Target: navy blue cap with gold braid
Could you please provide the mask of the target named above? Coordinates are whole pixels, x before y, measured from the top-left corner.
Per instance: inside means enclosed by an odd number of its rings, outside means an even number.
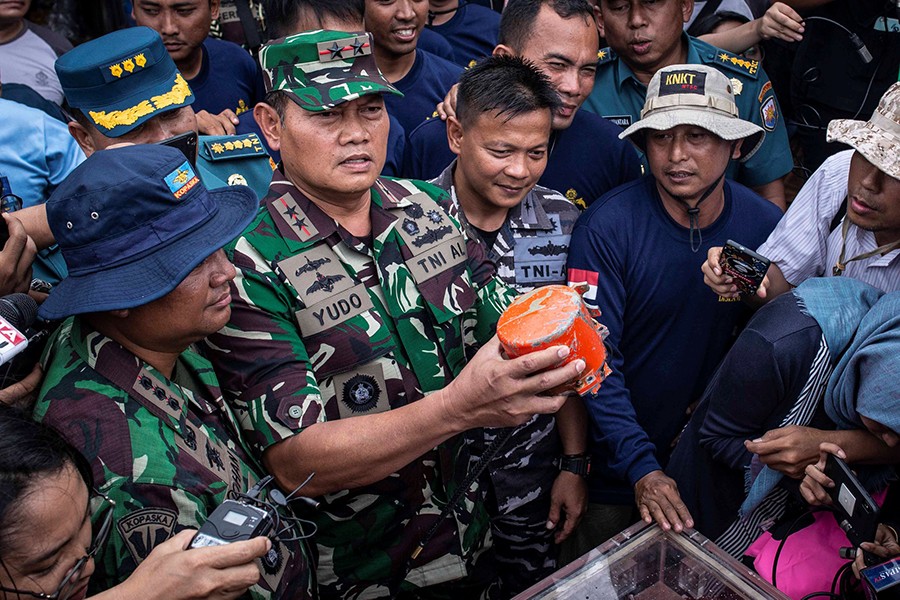
[[[116,31],[80,45],[60,57],[56,62],[55,67],[68,104],[84,113],[103,135],[114,138],[126,134],[154,116],[192,104],[194,96],[187,82],[177,69],[158,34],[146,26]]]

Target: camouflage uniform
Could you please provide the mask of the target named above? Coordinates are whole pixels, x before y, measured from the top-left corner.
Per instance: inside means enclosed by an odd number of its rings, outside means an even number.
[[[199,527],[223,500],[249,488],[261,478],[262,471],[242,447],[233,415],[224,403],[211,364],[190,348],[178,358],[172,382],[114,341],[92,330],[84,321],[77,317],[66,320],[49,344],[44,358],[45,378],[33,416],[54,428],[87,457],[93,468],[96,487],[115,501],[114,516],[116,527],[96,560],[98,567],[91,580],[91,592],[100,592],[125,580],[154,547],[182,529]],[[312,598],[313,580],[307,551],[301,542],[275,542],[272,551],[261,561],[261,582],[249,590],[250,598]]]
[[[496,503],[496,515],[491,517],[494,548],[503,581],[510,590],[518,591],[550,574],[556,565],[552,531],[546,528],[550,505],[550,491],[559,471],[555,462],[562,451],[553,415],[535,415],[531,420],[515,429],[503,448],[503,453],[492,461],[488,471]],[[497,265],[499,276],[508,284],[523,293],[543,285],[566,283],[565,267],[570,235],[581,210],[558,192],[536,185],[518,205],[512,208],[487,256]],[[456,160],[431,182],[450,194],[454,209],[453,215],[466,224],[453,183]],[[493,443],[501,429],[484,430],[485,444]],[[478,236],[470,227],[464,227],[468,234]]]
[[[379,178],[371,191],[372,240],[355,239],[277,172],[261,212],[243,235],[225,250],[239,270],[234,285],[231,323],[209,339],[211,355],[251,449],[260,457],[267,448],[318,422],[377,413],[406,405],[446,386],[462,369],[469,354],[492,335],[496,321],[514,293],[494,276],[494,269],[476,243],[465,241],[456,222],[445,213],[448,197],[427,183]],[[462,436],[456,436],[378,483],[327,495],[312,518],[317,524],[319,590],[323,597],[368,598],[389,595],[412,552],[467,472],[469,455]],[[416,590],[471,576],[477,557],[482,565],[490,544],[482,487],[474,485],[415,562],[400,591]],[[462,597],[474,597],[472,587]]]

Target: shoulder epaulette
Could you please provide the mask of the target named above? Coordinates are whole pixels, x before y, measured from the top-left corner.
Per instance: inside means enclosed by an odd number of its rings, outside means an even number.
[[[701,57],[704,63],[722,69],[740,74],[757,80],[760,68],[760,64],[758,60],[750,60],[722,49],[709,46],[707,52],[701,52]]]
[[[254,156],[267,156],[267,153],[258,136],[254,133],[241,135],[221,136],[201,136],[200,140],[201,148],[205,157],[214,162]]]
[[[616,56],[615,52],[609,47],[599,49],[598,54],[598,64],[602,64],[613,60]]]

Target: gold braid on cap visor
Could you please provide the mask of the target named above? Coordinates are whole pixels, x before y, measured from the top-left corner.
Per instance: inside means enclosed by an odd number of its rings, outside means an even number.
[[[175,76],[174,85],[170,91],[143,101],[132,107],[109,112],[101,111],[89,111],[89,115],[94,122],[107,130],[111,130],[118,126],[124,126],[131,125],[143,117],[170,106],[183,103],[192,93],[189,86],[180,73]]]

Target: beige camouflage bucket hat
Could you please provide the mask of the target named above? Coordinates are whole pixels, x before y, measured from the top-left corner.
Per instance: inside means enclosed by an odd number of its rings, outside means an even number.
[[[376,65],[372,49],[373,42],[371,34],[366,32],[352,33],[324,30],[315,30],[272,41],[261,49],[259,59],[264,75],[266,91],[283,90],[303,109],[318,112],[329,110],[342,103],[354,100],[364,95],[390,93],[401,95],[385,78]]]
[[[845,119],[834,120],[829,123],[827,133],[827,142],[840,142],[850,145],[881,171],[896,179],[900,179],[900,82],[894,84],[886,91],[869,121],[864,121]]]
[[[734,97],[732,83],[727,77],[715,68],[697,64],[682,64],[665,67],[656,72],[650,82],[640,120],[629,127],[618,136],[622,139],[629,138],[641,151],[645,151],[644,133],[648,129],[662,131],[681,125],[694,125],[707,130],[726,140],[745,140],[742,147],[740,161],[745,162],[757,151],[762,143],[765,133],[761,127],[741,119]]]

